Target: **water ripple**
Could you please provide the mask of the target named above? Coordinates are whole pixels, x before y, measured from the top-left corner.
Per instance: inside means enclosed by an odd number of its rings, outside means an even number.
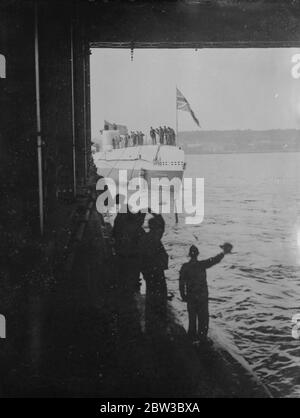
[[[247,154],[238,156],[188,156],[188,168],[186,176],[204,177],[206,182],[205,215],[202,225],[186,226],[181,215],[179,225],[175,227],[173,217],[166,217],[167,225],[164,242],[170,255],[170,268],[167,273],[169,290],[175,295],[172,302],[183,325],[187,325],[186,305],[181,302],[178,291],[178,272],[182,263],[187,261],[188,248],[192,243],[199,246],[201,258],[209,257],[218,251],[218,245],[223,241],[231,241],[235,248],[235,254],[229,256],[217,266],[208,271],[208,280],[210,292],[210,312],[212,326],[221,330],[225,335],[227,343],[240,353],[251,365],[263,382],[268,385],[276,395],[285,397],[300,396],[300,340],[294,340],[291,334],[292,326],[291,319],[293,315],[300,312],[300,252],[297,243],[297,234],[300,229],[299,198],[300,172],[288,168],[300,166],[300,154],[285,154],[255,155]],[[278,160],[285,169],[278,172]]]

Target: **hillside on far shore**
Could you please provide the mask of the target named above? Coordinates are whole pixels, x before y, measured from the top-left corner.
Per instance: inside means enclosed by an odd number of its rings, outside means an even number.
[[[206,131],[202,130],[186,132],[179,132],[178,144],[182,147],[187,154],[224,153],[239,153],[262,152],[300,152],[300,130],[295,129],[283,130],[267,130],[263,131],[247,130],[210,131]]]

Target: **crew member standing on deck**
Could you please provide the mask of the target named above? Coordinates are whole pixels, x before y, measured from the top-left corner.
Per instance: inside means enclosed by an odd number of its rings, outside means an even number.
[[[134,133],[135,132],[131,131],[130,138],[130,146],[134,146]]]
[[[164,126],[163,131],[164,139],[163,143],[167,145],[168,143],[168,131],[166,126]]]
[[[150,136],[152,141],[152,145],[155,145],[156,143],[156,133],[155,131],[151,126],[150,131]]]
[[[214,257],[204,260],[198,261],[199,250],[196,246],[192,245],[189,250],[190,262],[183,264],[183,265],[180,271],[179,288],[182,300],[187,303],[187,306],[189,318],[189,323],[188,336],[194,341],[206,341],[209,323],[208,296],[208,289],[206,275],[206,269],[211,267],[218,263],[223,259],[224,255],[230,253],[233,247],[230,243],[226,243],[220,247],[224,250]]]
[[[172,144],[170,144],[175,146],[176,144],[176,136],[175,132],[173,128],[171,128],[171,130]]]
[[[138,144],[138,136],[136,132],[134,132],[133,135],[133,146],[137,146]]]
[[[161,126],[158,128],[159,140],[160,144],[163,144],[164,140],[164,132],[162,127]]]
[[[140,145],[143,145],[144,143],[144,136],[145,136],[143,132],[141,130],[140,132]]]

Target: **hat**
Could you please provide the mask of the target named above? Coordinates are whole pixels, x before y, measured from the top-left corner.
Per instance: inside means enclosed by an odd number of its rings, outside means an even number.
[[[164,231],[164,222],[158,217],[154,217],[150,219],[148,223],[150,229],[154,230],[155,229],[163,229]]]
[[[220,248],[224,250],[225,252],[230,253],[232,251],[233,245],[227,242],[226,242],[222,245],[220,245]]]
[[[192,245],[189,250],[189,256],[195,255],[199,255],[199,251],[197,247],[194,245]]]

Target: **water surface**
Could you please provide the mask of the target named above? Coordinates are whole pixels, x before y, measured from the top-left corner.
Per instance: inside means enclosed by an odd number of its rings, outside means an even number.
[[[174,294],[173,303],[179,319],[187,326],[186,306],[180,299],[178,289],[178,272],[182,263],[186,261],[189,247],[192,243],[198,245],[202,259],[214,255],[219,251],[218,245],[226,240],[234,244],[235,254],[229,255],[218,265],[212,268],[208,273],[210,296],[211,327],[217,330],[231,347],[246,359],[260,378],[278,396],[300,396],[300,340],[292,339],[292,316],[300,311],[300,153],[266,154],[187,155],[186,177],[203,177],[205,182],[205,212],[204,221],[199,225],[185,225],[183,215],[177,227],[171,215],[166,216],[167,227],[164,242],[170,255],[170,268],[167,273],[169,290]]]

